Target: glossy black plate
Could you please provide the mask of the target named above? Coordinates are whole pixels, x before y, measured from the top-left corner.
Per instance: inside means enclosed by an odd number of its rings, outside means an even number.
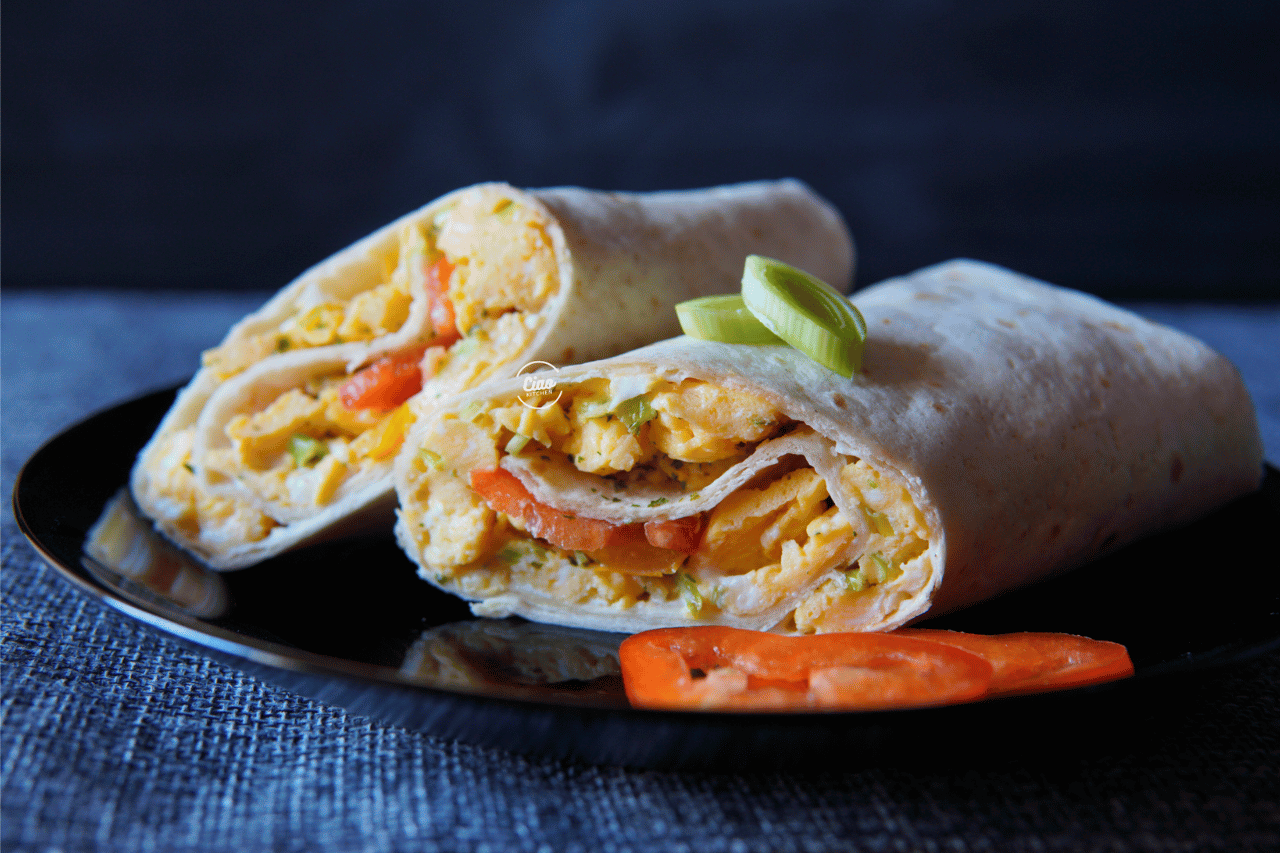
[[[1158,730],[1159,719],[1178,714],[1188,678],[1280,647],[1280,574],[1254,552],[1259,532],[1280,524],[1280,473],[1268,465],[1263,489],[1193,524],[1148,538],[1069,574],[926,624],[975,632],[1062,631],[1125,643],[1136,665],[1136,677],[1106,685],[948,707],[869,713],[726,714],[640,711],[627,706],[615,658],[620,635],[474,618],[461,601],[417,580],[412,565],[388,535],[306,548],[236,573],[213,573],[161,540],[137,514],[124,487],[134,457],[174,398],[170,389],[139,398],[94,415],[51,440],[25,465],[14,492],[15,515],[28,538],[58,572],[107,604],[232,665],[302,694],[389,722],[484,745],[599,763],[709,768],[848,767],[849,763],[949,756],[1008,742],[1011,729],[1029,718],[1054,737],[1016,744],[1017,750],[1049,750]]]

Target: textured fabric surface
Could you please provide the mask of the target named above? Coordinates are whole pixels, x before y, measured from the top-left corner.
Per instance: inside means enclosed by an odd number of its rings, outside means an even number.
[[[1164,724],[1125,743],[1046,758],[1034,749],[977,763],[882,764],[820,773],[680,773],[587,766],[474,747],[381,723],[291,694],[202,655],[97,603],[44,566],[7,514],[3,526],[3,670],[0,849],[16,851],[500,850],[533,851],[900,851],[1227,851],[1280,849],[1280,656],[1272,655],[1204,677],[1186,679],[1186,701]],[[91,410],[177,379],[248,303],[216,297],[6,297],[3,305],[4,485],[10,493],[18,467],[42,440]],[[1211,340],[1240,363],[1269,425],[1268,458],[1275,460],[1275,388],[1261,344],[1254,362],[1230,350],[1280,340],[1280,311],[1151,308],[1169,313],[1177,326],[1218,329],[1224,340]],[[1051,740],[1030,721],[1028,730],[1010,736]]]

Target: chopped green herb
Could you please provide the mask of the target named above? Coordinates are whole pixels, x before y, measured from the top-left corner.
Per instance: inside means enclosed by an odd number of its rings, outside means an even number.
[[[440,470],[443,466],[443,460],[440,454],[427,448],[419,448],[419,455],[425,466],[434,470]]]
[[[195,474],[195,470],[193,466],[189,463],[183,463],[183,467],[191,474]]]
[[[665,504],[669,501],[664,497],[659,497],[648,503],[648,508],[654,508]]]

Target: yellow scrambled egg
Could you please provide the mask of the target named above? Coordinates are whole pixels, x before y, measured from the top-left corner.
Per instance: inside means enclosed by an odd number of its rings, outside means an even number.
[[[538,313],[559,287],[558,265],[544,214],[490,190],[464,195],[428,223],[411,223],[371,253],[368,269],[351,273],[347,298],[298,308],[271,331],[230,339],[204,354],[203,363],[223,381],[275,353],[376,338],[399,331],[411,313],[415,277],[442,256],[453,266],[447,289],[460,339],[427,351],[423,377],[445,379],[453,388],[474,385],[518,355],[538,329]],[[412,418],[405,406],[390,414],[374,410],[347,410],[336,395],[344,376],[335,375],[287,392],[259,411],[241,413],[225,426],[231,447],[211,452],[202,462],[213,480],[235,480],[249,488],[258,500],[282,509],[280,520],[253,508],[251,503],[207,494],[192,472],[190,428],[167,438],[163,467],[155,466],[154,487],[169,519],[194,540],[259,541],[285,517],[327,505],[350,476],[371,463],[388,463]],[[319,443],[310,455],[289,451],[301,438]]]
[[[511,359],[525,347],[537,327],[536,315],[559,289],[559,267],[548,232],[549,222],[541,212],[504,196],[500,191],[488,188],[464,194],[431,221],[406,224],[398,233],[373,250],[364,269],[348,271],[349,278],[321,304],[298,305],[275,329],[232,338],[203,354],[202,363],[224,380],[273,354],[299,349],[370,340],[400,331],[410,314],[414,298],[414,281],[423,277],[425,268],[443,256],[452,267],[447,290],[460,340],[448,344],[433,368],[467,386]]]
[[[920,557],[927,545],[927,526],[905,489],[883,477],[862,460],[847,459],[840,474],[843,493],[857,497],[862,524],[856,524],[835,505],[824,479],[799,456],[784,457],[703,513],[701,545],[691,556],[672,550],[662,573],[635,574],[642,569],[597,553],[568,553],[525,532],[520,522],[492,509],[465,485],[470,470],[494,468],[506,452],[567,458],[578,471],[598,476],[601,501],[625,500],[631,486],[662,481],[696,493],[746,457],[761,442],[796,428],[770,401],[694,379],[675,384],[654,379],[638,397],[620,401],[607,379],[594,379],[565,390],[556,404],[534,409],[515,400],[465,413],[415,459],[417,490],[401,508],[439,582],[455,584],[465,596],[492,596],[514,588],[533,589],[566,603],[603,603],[625,609],[645,600],[683,600],[695,617],[710,618],[719,610],[739,615],[766,610],[806,583],[827,577],[795,610],[787,627],[804,632],[829,629],[823,618],[866,597],[862,593],[898,579],[906,561]]]

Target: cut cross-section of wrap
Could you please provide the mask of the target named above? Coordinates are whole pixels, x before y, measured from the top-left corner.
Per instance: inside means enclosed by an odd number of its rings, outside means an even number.
[[[863,369],[846,380],[785,345],[735,345],[679,337],[607,360],[565,368],[541,384],[499,381],[463,394],[416,421],[396,462],[399,540],[426,581],[471,600],[474,612],[618,631],[710,623],[793,633],[888,630],[922,616],[964,606],[1080,563],[1165,525],[1186,521],[1259,485],[1262,448],[1251,401],[1233,365],[1198,341],[1078,292],[1057,288],[987,264],[955,260],[863,291],[854,297],[869,326]]]
[[[615,354],[679,332],[672,305],[687,298],[737,289],[744,255],[767,252],[847,287],[853,267],[853,244],[837,212],[799,181],[785,180],[688,191],[624,194],[565,188],[523,191],[504,184],[484,184],[451,193],[381,229],[308,271],[235,327],[220,345],[204,353],[203,366],[179,397],[136,464],[131,483],[139,505],[166,535],[216,568],[240,568],[291,547],[372,523],[390,526],[392,457],[411,418],[403,403],[417,392],[434,400],[518,370],[531,361],[570,363]]]

